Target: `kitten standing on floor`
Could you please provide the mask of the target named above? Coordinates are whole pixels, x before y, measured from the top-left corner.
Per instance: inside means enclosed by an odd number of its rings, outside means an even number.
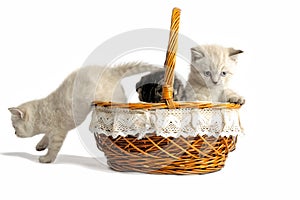
[[[188,79],[188,83],[186,89],[186,97],[188,101],[201,101],[224,102],[228,102],[240,104],[245,104],[245,99],[227,87],[231,78],[234,73],[234,68],[236,67],[238,54],[242,53],[243,51],[231,48],[227,48],[217,45],[205,45],[201,46],[198,46],[191,49],[191,70]]]
[[[157,70],[157,67],[146,63],[129,63],[112,67],[89,66],[82,68],[70,74],[63,82],[58,89],[45,98],[28,102],[16,107],[10,108],[12,123],[15,130],[15,134],[20,137],[31,137],[35,135],[43,133],[45,135],[37,145],[36,150],[41,151],[48,148],[47,154],[39,158],[40,163],[50,163],[54,161],[58,153],[69,130],[73,129],[81,124],[91,110],[91,102],[94,100],[124,102],[127,100],[123,89],[120,83],[121,79],[127,76],[149,71]]]

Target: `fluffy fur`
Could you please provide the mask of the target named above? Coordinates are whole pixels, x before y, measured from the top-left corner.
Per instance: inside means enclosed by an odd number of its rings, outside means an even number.
[[[139,100],[141,101],[153,103],[157,103],[162,101],[162,89],[164,82],[164,80],[165,70],[158,70],[160,71],[153,72],[149,74],[142,77],[140,81],[136,84],[136,91],[138,92],[139,96]],[[175,75],[174,82],[174,84],[173,97],[175,101],[180,101],[185,100],[185,96],[184,87],[181,81]]]
[[[73,129],[84,121],[86,117],[91,110],[91,102],[96,99],[103,101],[113,101],[126,102],[126,98],[123,89],[119,83],[122,77],[149,71],[157,70],[158,68],[152,65],[144,63],[128,63],[114,67],[107,67],[91,66],[82,68],[70,74],[58,88],[58,89],[45,98],[28,102],[16,107],[10,108],[12,123],[15,130],[15,134],[20,137],[31,137],[41,133],[45,134],[41,141],[36,145],[36,150],[41,151],[48,148],[47,154],[38,158],[41,163],[49,163],[54,161],[58,153],[69,130]]]
[[[245,99],[227,87],[231,78],[234,73],[234,69],[237,63],[237,55],[244,51],[227,48],[221,46],[215,45],[204,45],[202,46],[198,46],[191,49],[191,69],[188,80],[186,91],[187,100],[192,100],[220,102],[229,102],[241,104],[245,104]]]

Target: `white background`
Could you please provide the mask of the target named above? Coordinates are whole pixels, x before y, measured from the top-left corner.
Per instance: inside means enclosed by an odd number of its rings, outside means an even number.
[[[0,110],[1,120],[0,143],[0,199],[114,199],[260,199],[264,198],[299,199],[300,159],[298,146],[300,141],[299,130],[299,47],[300,39],[299,22],[300,16],[298,2],[290,0],[280,1],[186,1],[88,1],[20,1],[12,0],[0,3],[0,86],[1,90]],[[241,112],[246,135],[239,138],[236,151],[229,154],[225,167],[219,172],[200,176],[146,175],[142,174],[113,172],[94,159],[84,146],[76,130],[71,131],[64,144],[57,160],[54,164],[41,164],[37,162],[38,156],[42,154],[34,149],[41,136],[25,139],[17,138],[11,125],[8,107],[16,106],[26,101],[44,97],[54,90],[69,73],[82,65],[91,52],[99,45],[114,36],[123,32],[141,28],[169,29],[171,9],[176,6],[182,9],[180,32],[200,44],[213,43],[230,46],[244,50],[244,54],[240,56],[236,85],[238,90],[245,96],[247,101]]]

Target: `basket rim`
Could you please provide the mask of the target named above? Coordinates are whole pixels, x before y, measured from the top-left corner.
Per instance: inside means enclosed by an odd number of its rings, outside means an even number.
[[[92,106],[99,107],[120,108],[128,109],[133,110],[143,109],[147,110],[164,109],[169,109],[168,104],[167,106],[164,102],[160,103],[148,103],[144,102],[134,103],[109,102],[97,101],[97,100],[92,102]],[[219,109],[238,109],[243,105],[233,103],[213,102],[202,101],[192,102],[185,102],[175,101],[174,104],[175,108],[173,109],[195,108],[202,109],[206,108]]]

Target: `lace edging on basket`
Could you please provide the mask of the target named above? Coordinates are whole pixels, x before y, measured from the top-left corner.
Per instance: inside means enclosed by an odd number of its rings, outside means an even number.
[[[239,113],[237,109],[214,109],[210,108],[200,109],[160,109],[148,111],[146,110],[132,110],[120,108],[116,108],[96,107],[92,115],[92,119],[90,125],[90,131],[97,134],[104,134],[115,138],[118,136],[134,136],[139,139],[143,138],[146,134],[155,133],[160,136],[167,137],[177,137],[182,136],[184,137],[201,135],[214,136],[214,137],[236,135],[242,133],[242,128],[240,122]]]

